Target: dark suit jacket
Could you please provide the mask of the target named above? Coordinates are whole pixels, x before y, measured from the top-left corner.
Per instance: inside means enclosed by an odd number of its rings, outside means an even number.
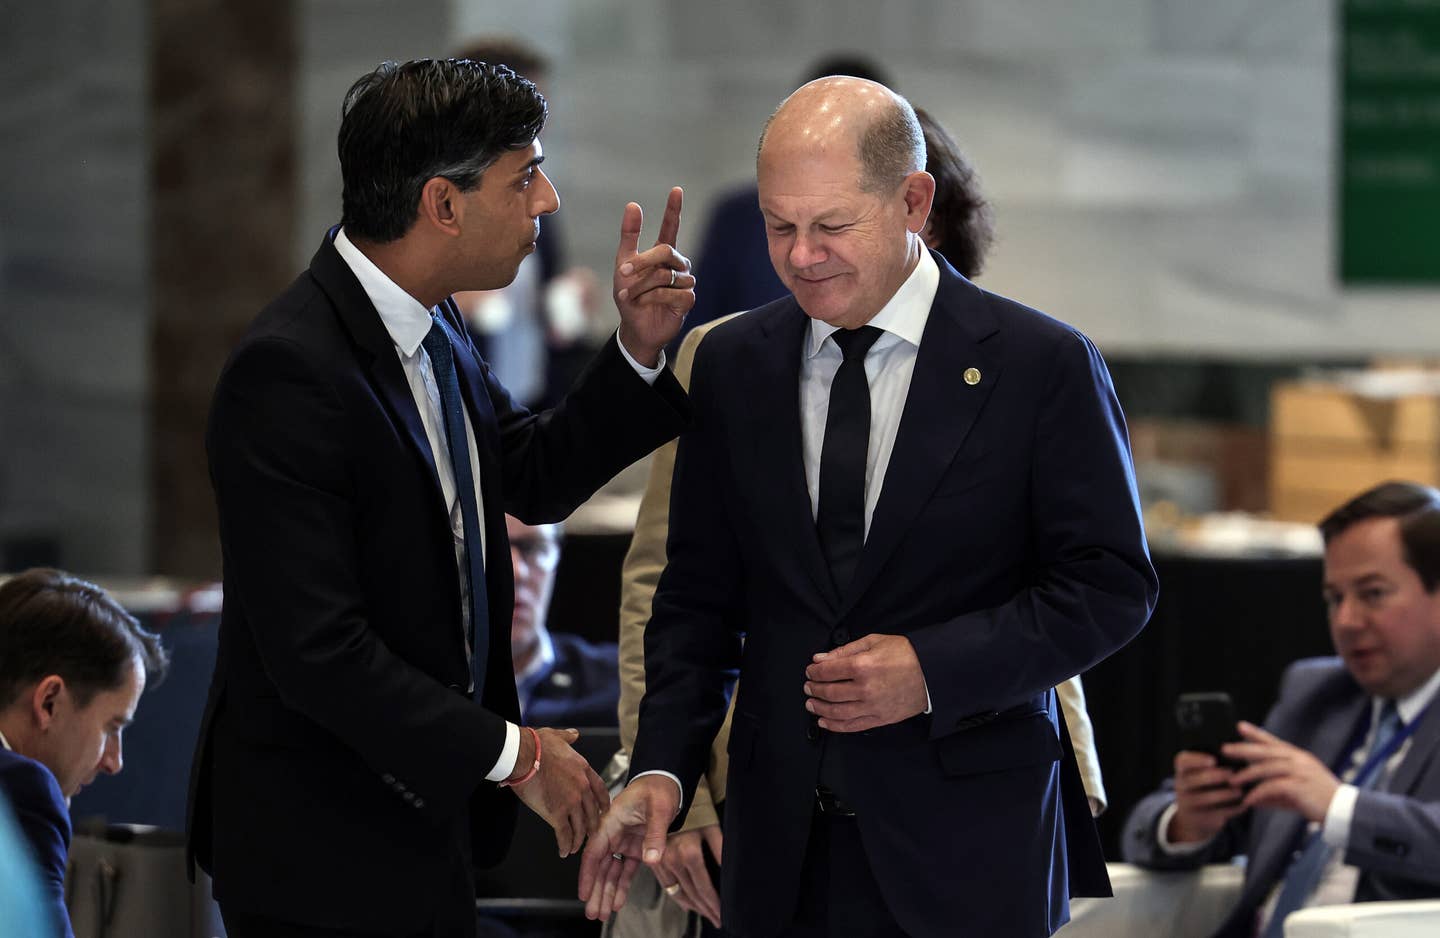
[[[217,384],[207,431],[207,447],[220,518],[225,594],[216,667],[192,772],[189,833],[192,853],[213,876],[218,900],[254,916],[395,935],[420,931],[438,911],[469,903],[470,863],[494,863],[508,846],[516,798],[483,779],[502,749],[506,720],[519,721],[507,636],[514,591],[503,513],[534,523],[559,521],[613,474],[680,430],[688,405],[669,371],[648,388],[609,341],[561,407],[537,416],[520,408],[494,380],[467,340],[451,303],[445,305],[461,390],[478,441],[491,639],[482,699],[469,699],[457,565],[432,453],[392,341],[364,291],[327,236],[307,271],[262,312],[229,359]]]
[[[698,349],[689,390],[696,422],[680,441],[672,496],[668,556],[645,634],[647,684],[631,771],[671,770],[693,790],[725,711],[728,681],[743,669],[731,736],[723,869],[726,925],[745,935],[775,935],[793,910],[823,743],[830,776],[856,809],[864,844],[884,895],[902,927],[911,935],[1047,935],[1068,918],[1067,896],[1109,889],[1074,759],[1065,754],[1053,687],[1124,645],[1145,624],[1157,592],[1141,526],[1124,422],[1102,360],[1090,341],[1072,328],[971,284],[936,255],[941,274],[890,462],[855,579],[842,594],[833,587],[815,531],[803,468],[797,382],[809,320],[790,297],[714,327]],[[860,735],[821,734],[804,708],[803,675],[812,655],[873,632],[904,634],[918,653],[934,712]],[[964,382],[969,367],[980,371],[978,384]]]
[[[556,727],[614,727],[618,725],[619,676],[618,669],[618,646],[614,643],[590,643],[578,635],[553,631],[550,636],[555,657],[550,667],[531,679],[532,688],[524,705],[525,720],[529,725]]]
[[[1344,862],[1361,869],[1355,901],[1393,900],[1440,897],[1440,751],[1440,714],[1436,705],[1417,728],[1402,763],[1378,789],[1360,791]],[[1185,869],[1248,854],[1243,892],[1236,907],[1216,934],[1227,938],[1251,935],[1256,915],[1285,870],[1306,829],[1305,819],[1295,812],[1263,809],[1245,813],[1228,824],[1206,850],[1175,858],[1160,851],[1157,839],[1158,821],[1174,797],[1170,781],[1162,789],[1138,803],[1127,819],[1122,848],[1127,861],[1157,869]],[[1264,724],[1272,733],[1307,750],[1335,770],[1348,755],[1349,744],[1361,734],[1371,715],[1371,698],[1355,683],[1338,658],[1316,658],[1295,662],[1284,674],[1278,700]]]
[[[54,935],[74,938],[64,898],[64,881],[72,831],[69,811],[54,775],[42,763],[0,747],[0,790],[6,797],[33,853]]]

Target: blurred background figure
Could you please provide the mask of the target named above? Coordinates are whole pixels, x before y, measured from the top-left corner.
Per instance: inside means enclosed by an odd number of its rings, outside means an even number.
[[[598,281],[593,271],[585,267],[565,268],[562,231],[556,215],[551,215],[541,226],[535,253],[522,262],[514,282],[500,290],[459,292],[454,296],[483,357],[515,399],[531,408],[549,407],[558,402],[596,350],[589,337],[589,325],[597,310]],[[537,48],[513,37],[476,38],[455,52],[455,57],[505,65],[534,83],[549,98],[549,64]]]
[[[65,876],[72,831],[68,800],[102,773],[117,774],[123,766],[122,733],[131,720],[148,679],[159,679],[169,660],[156,635],[147,631],[99,587],[52,569],[31,569],[0,585],[0,792],[7,797],[39,871],[52,935],[72,935],[65,903]]]
[[[38,876],[29,845],[10,812],[7,799],[0,795],[0,938],[27,938],[45,933],[45,907],[42,902]]]
[[[752,179],[717,197],[711,209],[696,258],[695,273],[700,284],[695,305],[669,351],[673,357],[689,330],[723,316],[755,308],[783,296],[786,292],[775,272],[769,258],[764,221],[759,208],[758,188]],[[815,63],[800,84],[828,76],[849,76],[871,80],[895,89],[886,72],[877,64],[862,55],[845,53],[826,56]]]
[[[546,621],[560,556],[561,526],[552,524],[529,526],[508,515],[506,521],[514,572],[515,598],[511,627],[512,658],[522,714],[526,723],[558,727],[615,727],[619,694],[618,649],[614,643],[592,643],[574,634],[548,631]]]

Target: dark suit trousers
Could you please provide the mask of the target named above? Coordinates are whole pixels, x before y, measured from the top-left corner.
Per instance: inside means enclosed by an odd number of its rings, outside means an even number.
[[[882,897],[864,849],[855,819],[822,814],[817,811],[813,818],[803,866],[794,923],[782,933],[783,938],[906,938]]]

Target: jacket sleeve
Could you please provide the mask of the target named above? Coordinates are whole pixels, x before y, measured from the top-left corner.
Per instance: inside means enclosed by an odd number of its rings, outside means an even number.
[[[620,617],[620,661],[621,683],[619,720],[622,748],[633,752],[639,721],[640,701],[645,691],[645,629],[650,617],[655,590],[666,562],[666,541],[669,524],[671,485],[677,446],[673,441],[655,452],[637,518],[634,536],[623,565]],[[715,781],[713,771],[709,780],[702,778],[689,802],[682,830],[690,830],[717,824],[718,818],[710,785]],[[675,375],[683,387],[688,385],[696,347],[709,329],[703,326],[687,335],[674,362]],[[717,735],[712,748],[712,766],[718,752],[722,758],[728,739],[728,723]]]
[[[30,760],[15,762],[7,768],[1,789],[9,797],[14,816],[29,846],[36,864],[44,910],[52,926],[52,935],[73,938],[64,893],[65,876],[71,835],[71,825],[63,795],[53,775],[43,766]]]

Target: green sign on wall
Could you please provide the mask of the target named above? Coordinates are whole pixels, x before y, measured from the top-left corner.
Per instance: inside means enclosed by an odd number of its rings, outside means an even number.
[[[1340,280],[1345,283],[1440,284],[1440,0],[1341,0],[1339,205],[1340,209]]]

